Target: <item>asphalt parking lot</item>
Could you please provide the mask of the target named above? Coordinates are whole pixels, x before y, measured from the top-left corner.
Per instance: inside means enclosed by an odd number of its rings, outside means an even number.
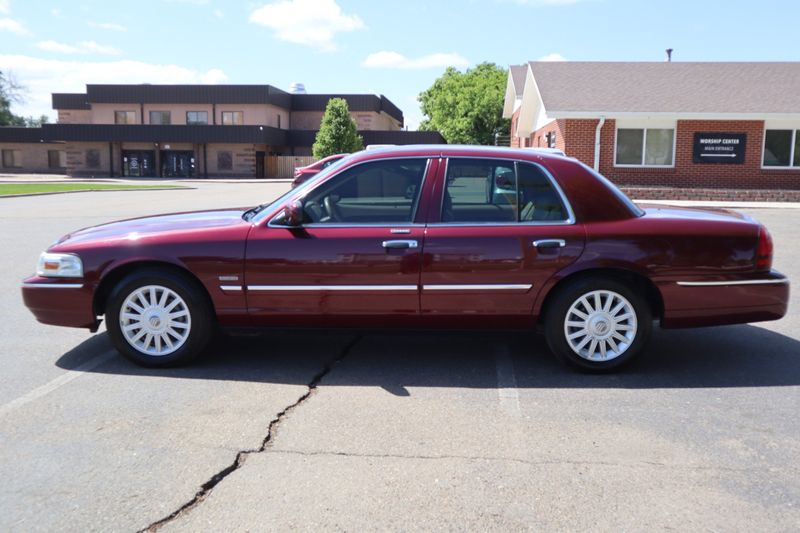
[[[605,376],[575,374],[553,361],[539,335],[519,333],[268,333],[254,337],[218,339],[198,363],[188,368],[157,370],[139,368],[114,353],[103,328],[97,333],[39,325],[21,303],[19,281],[34,270],[38,253],[66,231],[119,218],[169,211],[253,204],[277,196],[287,184],[202,183],[194,190],[84,193],[0,200],[0,365],[0,531],[265,530],[445,529],[450,530],[664,530],[787,531],[800,529],[800,301],[793,295],[789,316],[777,322],[682,331],[655,331],[646,354],[622,373]],[[774,234],[776,268],[800,281],[800,209],[748,209]]]

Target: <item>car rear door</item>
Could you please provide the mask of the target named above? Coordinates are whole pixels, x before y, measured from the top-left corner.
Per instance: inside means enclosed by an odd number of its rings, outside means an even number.
[[[307,192],[303,199],[304,223],[299,227],[283,227],[265,222],[252,229],[248,240],[245,272],[248,309],[254,323],[262,325],[289,324],[327,324],[376,325],[416,320],[419,314],[419,281],[424,233],[424,188],[427,176],[435,177],[438,161],[423,157],[373,160],[351,166]]]
[[[570,207],[554,180],[544,168],[535,163],[493,158],[458,158],[450,157],[440,168],[432,198],[431,216],[427,225],[421,281],[421,311],[423,319],[431,323],[441,320],[463,326],[473,323],[515,326],[529,322],[536,294],[551,276],[577,259],[583,250],[585,238],[583,227],[576,224]]]

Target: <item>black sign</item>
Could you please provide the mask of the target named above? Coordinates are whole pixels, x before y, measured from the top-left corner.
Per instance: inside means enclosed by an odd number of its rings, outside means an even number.
[[[693,155],[693,163],[698,164],[741,164],[745,162],[746,133],[701,133],[697,132],[694,134]]]

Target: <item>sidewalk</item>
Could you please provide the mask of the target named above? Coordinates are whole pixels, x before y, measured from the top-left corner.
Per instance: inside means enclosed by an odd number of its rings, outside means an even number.
[[[81,178],[58,174],[0,174],[0,183],[55,183],[59,182],[82,183],[108,183],[133,184],[145,182],[151,184],[167,183],[172,184],[195,183],[291,183],[292,179],[266,178],[259,179],[253,178],[211,178],[207,179],[199,178],[184,179],[139,177],[135,178],[85,177]]]

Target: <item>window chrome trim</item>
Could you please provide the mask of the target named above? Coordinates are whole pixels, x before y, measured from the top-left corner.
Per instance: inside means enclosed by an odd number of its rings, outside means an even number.
[[[335,224],[317,223],[312,224],[307,224],[300,226],[289,226],[273,225],[269,227],[284,229],[315,228],[386,228],[388,229],[397,228],[398,224],[380,223],[350,224],[339,223]],[[410,224],[399,224],[405,228],[413,228],[415,227],[424,228],[425,224],[408,223]],[[397,232],[389,232],[393,234]]]
[[[748,280],[713,281],[676,281],[677,285],[681,286],[690,287],[725,286],[732,285],[751,285],[774,284],[782,284],[789,283],[788,277],[783,279]]]
[[[558,194],[567,212],[569,218],[559,221],[527,221],[505,222],[501,221],[493,222],[441,222],[427,223],[431,227],[469,227],[473,226],[490,227],[549,226],[560,226],[576,224],[574,212],[570,203],[557,181],[547,168],[536,162],[510,157],[496,157],[490,156],[486,157],[472,156],[444,156],[445,160],[444,179],[440,202],[439,219],[443,211],[444,194],[447,186],[447,176],[451,159],[491,160],[504,161],[509,161],[515,164],[515,174],[516,172],[516,163],[529,164],[538,167],[543,173]]]
[[[390,227],[407,226],[416,225],[412,222],[415,220],[425,183],[430,170],[433,158],[440,158],[440,156],[427,155],[429,156],[407,156],[380,158],[367,159],[341,169],[337,172],[327,178],[315,187],[304,190],[298,195],[287,200],[284,205],[296,200],[304,200],[306,196],[320,186],[346,171],[368,163],[401,160],[418,159],[425,159],[426,163],[416,200],[412,208],[410,222],[388,223],[343,224],[330,224],[322,223],[302,224],[298,226],[288,226],[272,223],[280,215],[280,211],[270,218],[266,227],[288,229],[293,229],[311,227],[382,227],[386,226]],[[260,223],[266,217],[266,213],[263,217],[258,220],[250,220],[256,224]],[[425,224],[415,224],[421,226]]]
[[[442,290],[525,290],[525,291],[529,290],[534,286],[531,284],[431,284],[431,285],[422,285],[422,290],[433,290],[437,291]]]
[[[248,285],[247,289],[251,291],[413,291],[417,291],[418,285]]]
[[[83,284],[73,284],[41,283],[24,283],[21,285],[25,288],[36,288],[59,289],[78,289],[83,288]]]

